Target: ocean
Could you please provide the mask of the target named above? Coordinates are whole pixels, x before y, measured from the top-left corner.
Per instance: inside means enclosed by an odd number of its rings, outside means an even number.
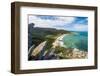
[[[88,51],[88,32],[75,32],[77,31],[74,32],[73,30],[72,34],[66,34],[63,38],[64,47],[67,48],[76,48],[82,51]]]

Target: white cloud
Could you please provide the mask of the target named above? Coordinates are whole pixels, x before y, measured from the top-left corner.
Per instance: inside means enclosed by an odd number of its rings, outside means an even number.
[[[73,30],[76,31],[87,31],[88,30],[88,26],[86,25],[80,24],[76,24],[73,26]]]
[[[63,21],[67,23],[70,23],[75,20],[75,17],[59,17],[59,20]]]
[[[71,22],[75,21],[75,17],[56,17],[58,18],[54,20],[50,19],[42,19],[39,17],[31,15],[30,17],[29,15],[29,23],[33,23],[36,25],[33,27],[37,27],[48,28],[52,28],[61,29],[65,29],[71,31],[87,31],[88,30],[88,26],[83,24],[73,23]],[[64,26],[66,27],[63,27]]]
[[[35,23],[35,27],[39,27],[48,28],[56,28],[60,29],[60,25],[61,26],[65,25],[66,24],[71,23],[76,19],[73,17],[58,17],[58,19],[57,20],[53,20],[47,19],[49,20],[42,19],[35,16],[29,16],[29,23]],[[58,25],[59,27],[57,27]]]

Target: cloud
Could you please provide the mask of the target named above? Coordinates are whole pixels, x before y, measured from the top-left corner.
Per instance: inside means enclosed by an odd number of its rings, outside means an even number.
[[[35,16],[41,19],[48,20],[55,20],[59,18],[56,16],[49,16],[45,15],[47,16],[39,15]]]
[[[33,23],[36,25],[34,27],[50,28],[62,29],[72,31],[87,31],[88,29],[88,25],[87,27],[88,21],[87,17],[65,17],[51,16],[42,16],[36,15],[38,16],[30,15],[29,18],[29,23]]]
[[[42,19],[40,15],[40,17],[38,16],[39,17],[35,16],[29,16],[29,23],[35,23],[35,27],[41,27],[48,28],[46,27],[53,28],[58,28],[59,30],[59,27],[63,26],[63,25],[71,23],[75,18],[73,17],[56,17],[55,16],[51,18],[53,18],[53,19],[52,19],[48,17],[42,17]],[[54,20],[54,17],[56,18]]]
[[[76,18],[73,23],[78,24],[82,24],[87,25],[88,23],[88,17],[76,17]]]
[[[73,25],[73,28],[69,30],[76,31],[88,31],[88,26],[83,24],[77,24]]]

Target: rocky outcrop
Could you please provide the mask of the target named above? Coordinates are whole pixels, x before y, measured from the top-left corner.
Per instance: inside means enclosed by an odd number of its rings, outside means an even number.
[[[78,58],[76,59],[83,58],[87,58],[87,54],[89,54],[85,51],[82,51],[78,49],[74,48],[72,54],[73,52],[72,58]]]
[[[67,55],[65,57],[69,59],[83,59],[87,58],[88,53],[86,51],[82,51],[76,48],[72,49],[67,49],[65,53]]]

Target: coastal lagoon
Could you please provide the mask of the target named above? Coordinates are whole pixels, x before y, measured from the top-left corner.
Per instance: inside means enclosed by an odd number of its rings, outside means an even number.
[[[84,59],[88,58],[88,17],[82,17],[66,16],[62,16],[46,15],[28,15],[28,59],[29,61],[34,60],[51,60],[68,59]]]

